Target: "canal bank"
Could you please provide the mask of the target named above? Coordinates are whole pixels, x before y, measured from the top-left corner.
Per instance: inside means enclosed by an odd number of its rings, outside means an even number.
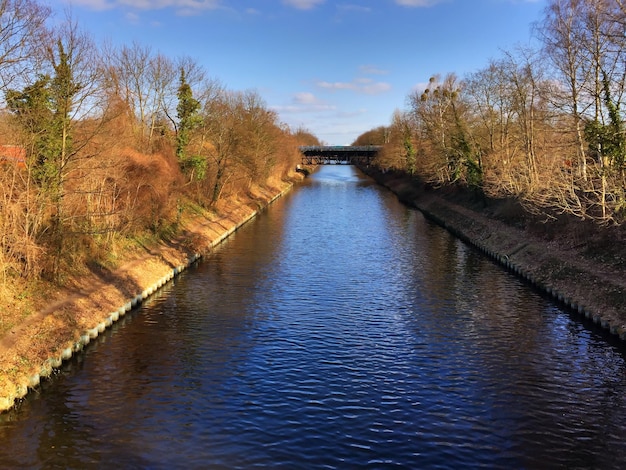
[[[11,411],[0,416],[0,460],[3,468],[90,468],[104,465],[125,468],[361,468],[374,467],[427,468],[626,468],[626,344],[588,326],[417,211],[399,202],[394,194],[348,165],[324,165],[288,195],[282,197],[147,302],[115,324]]]
[[[382,173],[371,167],[361,170],[396,194],[401,201],[420,210],[427,217],[486,254],[510,271],[583,318],[601,327],[626,342],[626,251],[623,239],[625,231],[618,227],[599,227],[590,222],[583,222],[562,217],[554,219],[528,213],[520,206],[510,201],[490,200],[457,188],[433,189],[404,175],[391,172]]]
[[[128,254],[124,262],[114,269],[92,268],[89,272],[77,268],[75,277],[67,280],[66,285],[51,294],[46,308],[30,315],[19,322],[0,339],[0,412],[8,410],[60,367],[64,361],[79,353],[96,337],[163,286],[277,199],[290,190],[295,182],[301,179],[301,175],[293,175],[293,181],[282,182],[274,187],[254,188],[244,197],[234,197],[220,202],[214,210],[201,214],[186,214],[182,226],[174,238],[152,244],[148,243]]]

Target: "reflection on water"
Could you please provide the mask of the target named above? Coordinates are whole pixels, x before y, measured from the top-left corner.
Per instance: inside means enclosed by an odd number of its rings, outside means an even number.
[[[618,468],[626,464],[626,371],[624,347],[577,321],[485,258],[396,201],[394,197],[345,165],[326,167],[231,238],[213,254],[171,284],[132,316],[127,317],[14,411],[0,418],[0,468],[97,468],[117,464],[125,468],[478,468]]]

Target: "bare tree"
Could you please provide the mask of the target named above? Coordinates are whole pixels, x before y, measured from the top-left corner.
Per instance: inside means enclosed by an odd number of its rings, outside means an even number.
[[[110,116],[107,107],[109,103],[102,83],[97,50],[88,36],[79,29],[77,23],[68,15],[66,21],[50,34],[50,42],[42,44],[46,68],[41,70],[32,84],[20,91],[14,90],[7,91],[7,100],[14,116],[15,123],[20,126],[29,155],[29,166],[41,196],[46,202],[41,209],[48,219],[48,230],[42,233],[51,247],[53,266],[48,269],[58,275],[61,260],[66,247],[71,240],[71,235],[85,231],[84,223],[91,219],[85,212],[84,195],[93,190],[85,186],[86,176],[95,170],[101,162],[95,158],[103,149],[92,145],[101,133],[104,121]]]
[[[40,45],[47,35],[47,30],[45,24],[50,14],[50,9],[33,0],[0,0],[0,77],[3,89],[22,84],[27,76],[37,70],[41,58]]]
[[[267,105],[256,91],[247,91],[242,94],[242,110],[243,116],[241,134],[242,132],[242,143],[239,158],[240,162],[249,174],[249,181],[259,182],[267,178],[276,161],[278,137],[280,130],[277,125],[278,120],[276,113],[268,109]]]
[[[468,177],[467,169],[472,173],[480,167],[476,163],[476,156],[466,123],[468,108],[463,101],[462,86],[455,74],[449,74],[441,81],[436,75],[429,80],[429,86],[421,93],[414,93],[409,96],[409,101],[414,118],[417,125],[418,137],[423,148],[423,158],[429,161],[428,170],[428,179],[442,183],[447,183]]]
[[[474,135],[486,160],[485,165],[493,171],[501,175],[503,170],[510,165],[516,148],[512,143],[511,136],[514,114],[509,89],[508,78],[505,73],[505,65],[503,61],[492,60],[487,67],[471,74],[464,80],[463,93],[470,107],[473,111],[475,128]],[[498,182],[493,181],[497,187]]]
[[[147,150],[151,150],[157,128],[171,110],[176,97],[176,67],[173,61],[161,54],[154,54],[150,47],[135,42],[130,46],[123,46],[117,50],[109,48],[107,52],[107,60],[109,64],[107,76],[109,80],[109,84],[127,105],[133,115],[131,122],[137,135]]]
[[[377,158],[378,165],[385,169],[398,169],[413,174],[417,171],[417,152],[418,148],[417,139],[417,132],[415,120],[412,114],[398,110],[393,113],[391,125],[384,130],[384,137],[385,141],[379,144],[385,144]]]
[[[626,145],[623,127],[622,105],[626,84],[626,62],[624,33],[626,26],[623,2],[619,0],[552,0],[546,9],[546,15],[540,31],[545,53],[553,67],[555,81],[561,85],[552,96],[553,102],[560,111],[569,115],[569,120],[561,119],[560,124],[576,136],[576,152],[564,157],[573,163],[569,179],[569,190],[564,182],[554,185],[566,191],[560,195],[552,194],[559,201],[554,206],[582,217],[593,217],[605,221],[613,220],[623,195],[624,156]]]
[[[541,35],[544,45],[544,50],[551,61],[557,73],[557,78],[563,85],[563,92],[555,95],[556,106],[571,115],[577,144],[576,170],[583,179],[587,179],[586,143],[584,137],[584,120],[591,105],[584,97],[586,90],[590,89],[590,84],[592,79],[591,70],[588,66],[590,62],[590,52],[583,47],[584,30],[583,17],[583,4],[579,1],[557,1],[550,4],[546,9],[546,15],[541,30]]]
[[[17,153],[13,161],[0,166],[0,248],[0,273],[4,283],[9,273],[13,276],[32,276],[38,274],[41,264],[41,247],[36,240],[42,226],[42,215],[37,193],[32,187],[28,168],[25,163],[24,149],[21,145],[20,130],[12,126],[7,115],[1,115],[2,129],[0,133],[0,144],[7,145],[4,149],[3,154],[10,150]],[[25,83],[27,75],[37,69],[41,57],[39,45],[48,32],[45,25],[50,13],[50,9],[32,0],[0,0],[0,86],[5,93],[10,87]]]

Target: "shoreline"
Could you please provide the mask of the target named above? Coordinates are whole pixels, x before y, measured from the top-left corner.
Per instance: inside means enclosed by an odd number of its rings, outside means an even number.
[[[46,308],[30,316],[0,339],[0,413],[11,409],[66,361],[83,350],[90,342],[167,283],[278,199],[293,188],[295,179],[270,189],[258,189],[246,200],[231,199],[212,215],[195,215],[185,222],[178,236],[155,245],[145,246],[122,265],[110,272],[91,272],[89,276],[80,277],[70,288],[60,289]],[[428,218],[487,256],[565,308],[609,332],[614,337],[626,342],[626,277],[623,270],[599,269],[605,267],[585,261],[581,253],[582,247],[563,249],[555,242],[547,241],[458,202],[449,200],[437,190],[430,190],[397,175],[388,175],[361,168],[364,173],[394,193],[400,201],[419,210]],[[32,348],[35,338],[42,338],[41,344]]]
[[[558,236],[551,240],[536,235],[529,230],[505,223],[485,211],[480,211],[461,201],[445,197],[441,190],[427,188],[405,176],[384,174],[368,168],[360,168],[364,173],[394,193],[400,201],[419,210],[427,218],[446,229],[455,236],[488,256],[497,263],[566,309],[591,322],[622,341],[626,341],[626,274],[620,265],[609,266],[597,260],[591,260],[584,254],[588,247],[585,241],[565,246]]]
[[[10,410],[65,362],[78,354],[102,333],[133,309],[137,308],[148,298],[237,230],[255,217],[277,199],[288,193],[294,187],[294,181],[282,182],[280,187],[257,189],[245,201],[234,198],[221,205],[221,209],[210,216],[195,215],[185,222],[179,235],[170,240],[164,240],[154,245],[144,246],[142,252],[134,252],[124,264],[111,271],[92,272],[87,276],[77,276],[70,287],[59,288],[56,297],[42,310],[32,314],[24,321],[0,338],[0,413]]]

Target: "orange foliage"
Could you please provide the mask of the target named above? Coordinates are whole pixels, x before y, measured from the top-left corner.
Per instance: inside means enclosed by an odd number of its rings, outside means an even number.
[[[156,227],[160,225],[163,220],[172,216],[176,206],[176,194],[184,181],[173,151],[166,153],[162,152],[149,155],[127,148],[118,155],[119,163],[124,169],[124,179],[122,187],[125,194],[127,208],[132,214],[132,220],[140,224],[137,228],[143,226]]]

